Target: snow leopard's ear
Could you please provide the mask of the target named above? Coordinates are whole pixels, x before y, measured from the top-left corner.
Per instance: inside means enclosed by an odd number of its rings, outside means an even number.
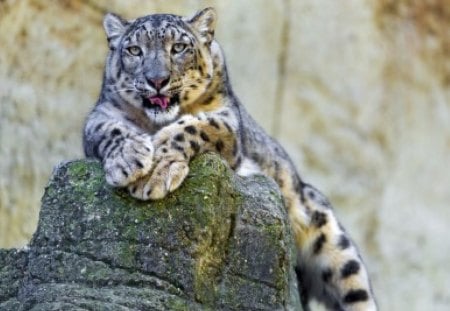
[[[217,16],[216,12],[214,8],[209,7],[199,11],[191,17],[184,19],[198,34],[202,42],[208,45],[211,43],[214,38],[214,34],[215,30]]]
[[[117,15],[112,13],[107,13],[104,17],[103,21],[103,25],[109,45],[110,49],[115,49],[119,44],[121,36],[125,33],[126,29],[128,28],[129,22]]]

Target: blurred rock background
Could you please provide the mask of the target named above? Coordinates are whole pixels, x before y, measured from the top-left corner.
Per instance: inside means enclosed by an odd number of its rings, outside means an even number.
[[[1,0],[0,5],[0,247],[23,246],[35,230],[40,198],[53,167],[61,161],[82,157],[81,130],[85,116],[94,103],[100,88],[106,44],[101,24],[103,13],[113,11],[129,18],[159,12],[190,14],[205,6],[215,6],[219,15],[217,35],[227,55],[231,77],[237,94],[253,115],[271,134],[280,139],[294,159],[302,175],[330,197],[340,218],[356,240],[369,267],[381,310],[448,310],[450,305],[450,229],[450,2],[446,0],[284,0],[210,1],[188,0],[131,0],[127,1],[85,0]]]

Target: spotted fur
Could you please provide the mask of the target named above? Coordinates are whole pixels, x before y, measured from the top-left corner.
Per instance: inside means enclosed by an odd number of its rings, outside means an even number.
[[[103,84],[99,100],[87,119],[84,131],[84,147],[86,156],[101,159],[105,171],[107,182],[114,186],[127,188],[131,195],[142,200],[159,199],[178,188],[188,173],[190,160],[199,153],[214,152],[220,154],[238,174],[245,175],[263,173],[273,178],[280,187],[295,236],[298,253],[299,286],[304,309],[308,310],[308,300],[315,297],[331,310],[377,310],[366,269],[354,244],[337,220],[329,202],[318,190],[304,182],[296,172],[294,165],[282,147],[266,133],[249,115],[234,94],[230,84],[222,51],[214,36],[216,17],[215,11],[209,7],[189,18],[166,14],[155,14],[128,21],[112,14],[105,15],[104,25],[109,45]]]

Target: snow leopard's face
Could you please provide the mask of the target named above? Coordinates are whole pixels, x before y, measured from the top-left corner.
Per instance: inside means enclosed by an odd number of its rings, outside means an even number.
[[[157,123],[169,122],[175,119],[182,108],[191,104],[203,94],[211,83],[212,75],[212,58],[210,48],[214,35],[215,13],[213,9],[206,9],[189,18],[167,14],[157,14],[145,16],[131,21],[126,21],[116,15],[110,14],[105,16],[104,25],[110,48],[105,74],[108,90],[116,93],[128,103],[144,111],[148,118]]]

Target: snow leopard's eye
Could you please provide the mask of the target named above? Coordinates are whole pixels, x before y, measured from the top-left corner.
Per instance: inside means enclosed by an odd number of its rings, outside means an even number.
[[[172,47],[172,53],[174,54],[178,54],[184,51],[187,47],[188,46],[184,43],[175,43]]]
[[[129,53],[133,56],[138,56],[142,55],[142,51],[140,47],[136,46],[131,46],[127,48],[128,53]]]

